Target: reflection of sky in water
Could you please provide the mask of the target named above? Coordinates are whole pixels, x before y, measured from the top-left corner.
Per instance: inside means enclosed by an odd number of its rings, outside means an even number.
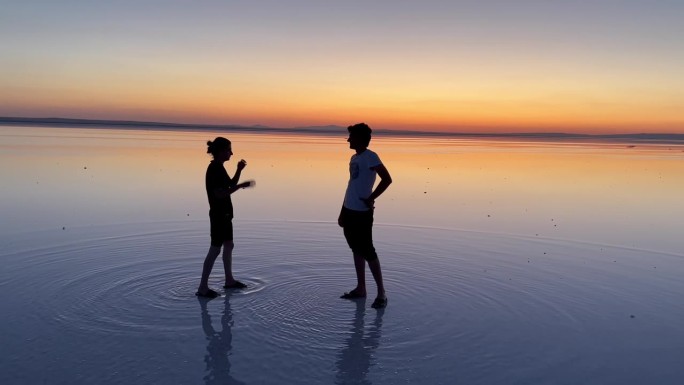
[[[684,192],[684,154],[680,147],[606,144],[564,145],[543,142],[523,143],[469,140],[374,138],[371,147],[378,152],[393,176],[394,184],[377,203],[376,222],[455,228],[600,242],[649,249],[676,251],[684,250],[679,235],[684,219],[677,211]],[[209,156],[205,154],[205,142],[216,133],[3,127],[0,151],[2,188],[3,231],[95,224],[187,219],[204,220],[207,210],[203,177]],[[347,163],[351,154],[344,131],[335,137],[225,133],[233,142],[234,158],[225,164],[230,175],[241,157],[249,162],[242,178],[257,180],[257,188],[234,194],[237,218],[335,221],[340,207],[347,178]]]
[[[345,188],[350,154],[345,135],[322,137],[233,134],[235,157],[227,166],[231,173],[240,157],[249,161],[243,177],[257,179],[257,188],[236,193],[236,273],[250,288],[198,306],[194,293],[208,240],[207,206],[203,183],[206,164],[205,142],[216,134],[39,128],[0,128],[1,234],[0,303],[5,313],[0,322],[6,359],[0,363],[0,383],[296,383],[306,378],[311,383],[484,383],[642,383],[679,384],[682,374],[680,360],[682,305],[682,242],[677,233],[684,223],[677,209],[683,192],[681,148],[605,145],[572,146],[559,144],[376,138],[373,144],[396,181],[377,204],[376,246],[380,251],[390,303],[385,313],[376,313],[368,304],[337,299],[355,280],[350,253],[335,222]],[[210,281],[213,287],[223,281],[217,265]]]
[[[47,230],[15,235],[0,251],[0,282],[7,290],[0,291],[4,359],[0,361],[0,384],[96,384],[205,383],[294,384],[303,383],[452,384],[455,378],[463,384],[614,384],[637,383],[680,384],[683,373],[680,350],[684,340],[681,328],[684,266],[679,255],[529,237],[382,224],[375,226],[390,302],[383,313],[369,307],[373,297],[357,302],[337,298],[354,283],[352,258],[336,223],[243,220],[236,227],[235,271],[250,287],[206,303],[193,296],[208,238],[201,221],[73,227],[66,231]],[[219,266],[209,282],[216,286],[223,281]]]

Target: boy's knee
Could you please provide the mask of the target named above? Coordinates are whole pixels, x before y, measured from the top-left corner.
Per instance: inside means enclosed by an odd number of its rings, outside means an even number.
[[[372,247],[357,248],[351,249],[355,256],[356,255],[362,257],[365,261],[370,262],[377,260],[378,260],[378,256],[376,251],[374,247],[370,246]]]

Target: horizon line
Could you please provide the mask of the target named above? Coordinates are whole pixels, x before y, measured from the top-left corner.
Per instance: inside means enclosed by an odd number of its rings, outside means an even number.
[[[0,125],[19,124],[40,124],[50,126],[54,126],[70,124],[85,126],[104,126],[133,129],[137,127],[142,128],[199,130],[230,130],[250,132],[268,132],[326,134],[334,134],[332,130],[339,128],[341,132],[346,132],[346,127],[332,124],[328,125],[301,126],[289,127],[276,127],[255,124],[250,126],[235,124],[202,124],[147,121],[72,118],[50,117],[16,117],[0,116]],[[383,129],[373,129],[373,133],[382,136],[397,136],[462,137],[517,138],[590,139],[615,139],[684,141],[684,134],[674,133],[651,133],[639,132],[635,133],[601,134],[574,133],[549,131],[545,132],[508,132],[502,133],[490,132],[434,131]]]

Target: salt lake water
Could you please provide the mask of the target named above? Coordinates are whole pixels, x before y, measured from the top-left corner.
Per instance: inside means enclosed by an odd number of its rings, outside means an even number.
[[[1,337],[0,384],[473,384],[680,384],[683,378],[684,336],[681,326],[684,315],[684,240],[680,234],[684,226],[684,146],[676,144],[559,142],[376,136],[371,144],[393,176],[394,184],[376,203],[375,239],[386,281],[390,305],[382,311],[369,308],[376,291],[368,272],[369,300],[354,302],[337,298],[355,285],[351,254],[336,223],[348,176],[349,149],[344,135],[294,135],[0,126],[0,275]],[[234,193],[236,247],[234,253],[234,274],[250,287],[207,302],[194,296],[209,241],[204,173],[208,160],[205,142],[220,134],[232,139],[235,156],[225,166],[232,175],[237,159],[248,160],[243,179],[256,179],[257,187]],[[209,282],[217,290],[223,282],[220,258]]]

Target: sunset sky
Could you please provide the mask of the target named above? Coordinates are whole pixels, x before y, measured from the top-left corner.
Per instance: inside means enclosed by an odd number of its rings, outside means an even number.
[[[374,128],[466,132],[684,133],[684,0],[511,1],[253,1],[138,1],[0,0],[0,116],[91,118],[215,124],[266,125],[276,127],[349,124],[364,120]]]

